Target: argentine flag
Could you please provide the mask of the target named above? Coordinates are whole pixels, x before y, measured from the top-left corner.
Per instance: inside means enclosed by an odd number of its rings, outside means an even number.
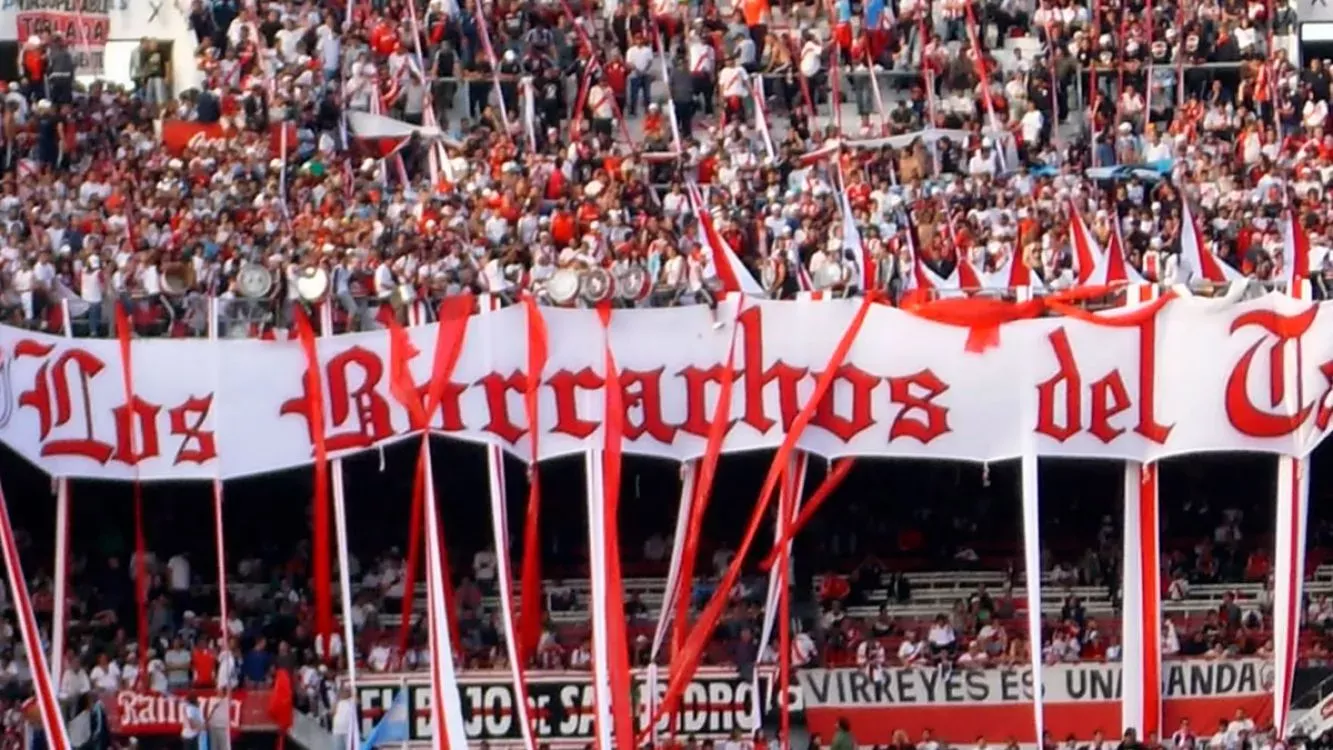
[[[409,733],[408,690],[404,688],[399,690],[396,694],[393,702],[383,716],[373,727],[365,739],[360,745],[360,750],[371,750],[377,747],[407,742]]]

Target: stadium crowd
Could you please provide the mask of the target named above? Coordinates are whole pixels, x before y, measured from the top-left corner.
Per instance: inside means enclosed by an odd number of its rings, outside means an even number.
[[[1249,277],[1275,279],[1284,262],[1278,218],[1287,205],[1297,210],[1315,248],[1317,290],[1333,280],[1326,256],[1333,143],[1328,101],[1333,74],[1321,59],[1300,67],[1280,40],[1295,19],[1286,2],[1092,0],[897,0],[602,3],[374,0],[362,3],[195,0],[188,8],[202,84],[178,91],[164,49],[147,39],[133,55],[133,87],[71,82],[68,40],[49,34],[26,40],[0,125],[5,146],[0,192],[0,306],[10,323],[57,329],[62,299],[79,318],[76,332],[107,336],[113,300],[133,301],[142,333],[200,334],[200,299],[244,299],[243,269],[257,263],[274,279],[255,323],[285,327],[303,269],[323,266],[348,328],[373,325],[373,309],[401,298],[400,286],[432,299],[468,288],[505,295],[545,285],[559,269],[639,265],[662,302],[703,293],[717,274],[695,231],[694,183],[719,235],[774,295],[793,296],[843,251],[843,197],[877,270],[876,284],[896,295],[915,283],[915,260],[947,279],[962,260],[992,272],[1017,259],[1048,285],[1071,284],[1074,255],[1067,228],[1072,205],[1105,247],[1120,234],[1127,261],[1150,280],[1171,281],[1180,249],[1182,200],[1190,201],[1210,250]],[[74,612],[60,694],[71,707],[87,694],[141,684],[153,689],[269,683],[276,669],[291,670],[305,706],[332,704],[332,679],[310,637],[304,555],[241,560],[229,623],[219,622],[215,594],[202,594],[185,549],[153,558],[148,676],[137,675],[133,581],[124,551],[74,565]],[[1025,661],[1028,648],[1012,585],[977,590],[925,621],[897,619],[894,606],[912,601],[912,572],[884,550],[948,549],[956,565],[1008,564],[976,549],[984,519],[942,512],[913,526],[878,530],[853,507],[843,528],[863,530],[861,541],[830,538],[817,605],[797,637],[798,664],[947,663],[959,668]],[[1168,596],[1186,598],[1193,584],[1267,579],[1267,560],[1237,510],[1206,507],[1175,525],[1189,541],[1168,555]],[[391,549],[358,563],[357,652],[371,671],[415,667],[426,643],[418,631],[412,653],[396,653],[396,629],[380,621],[402,597],[402,554]],[[1263,594],[1166,627],[1168,653],[1213,658],[1269,651]],[[491,596],[495,557],[483,548],[459,566],[458,609],[466,665],[498,666],[504,654]],[[1118,658],[1114,623],[1090,615],[1072,594],[1039,646],[1047,662]],[[1117,531],[1109,521],[1090,530],[1094,546],[1050,555],[1044,566],[1053,579],[1116,590]],[[754,664],[774,657],[755,648],[762,581],[743,584],[711,660]],[[588,662],[583,628],[550,623],[538,663],[579,669]],[[348,112],[386,116],[424,129],[384,159],[383,142],[348,129]],[[0,630],[0,691],[12,699],[27,693],[27,665],[11,624]],[[1333,605],[1321,597],[1309,601],[1307,659],[1328,660]],[[224,136],[164,147],[164,134],[174,121],[221,126]],[[551,613],[584,608],[577,589],[553,585]],[[651,630],[652,610],[633,597],[626,613],[639,637]],[[51,613],[51,579],[39,573],[32,582],[39,611]],[[890,601],[871,618],[848,615],[883,589]],[[648,563],[671,545],[662,537],[643,540]]]
[[[169,58],[156,40],[145,40],[132,55],[133,88],[68,83],[69,40],[53,35],[27,39],[6,101],[3,300],[14,323],[55,327],[59,300],[69,299],[79,332],[106,335],[112,299],[137,299],[142,332],[199,333],[203,298],[260,296],[265,303],[223,306],[261,328],[287,325],[303,268],[322,267],[348,326],[373,325],[373,308],[416,295],[436,297],[468,288],[505,295],[548,286],[557,270],[640,266],[663,301],[700,295],[716,277],[711,253],[701,251],[694,215],[706,208],[718,235],[775,295],[839,280],[820,269],[842,255],[844,196],[876,270],[870,283],[897,293],[917,283],[914,258],[946,280],[962,258],[984,274],[1017,258],[1048,286],[1070,284],[1073,257],[1066,229],[1070,210],[1082,212],[1105,247],[1118,227],[1129,262],[1154,281],[1175,278],[1183,198],[1199,216],[1207,247],[1246,275],[1273,279],[1284,263],[1276,218],[1289,203],[1307,224],[1317,260],[1326,244],[1324,183],[1333,172],[1333,138],[1327,136],[1329,73],[1320,59],[1299,70],[1279,40],[1293,19],[1285,3],[1261,2],[916,2],[744,3],[494,2],[243,3],[196,0],[188,13],[197,48],[200,86],[176,92]],[[382,130],[347,125],[358,111],[427,127],[384,159]],[[181,121],[221,128],[222,136],[164,142]],[[241,272],[252,263],[269,269],[273,284],[249,284]],[[689,195],[702,184],[702,210]]]

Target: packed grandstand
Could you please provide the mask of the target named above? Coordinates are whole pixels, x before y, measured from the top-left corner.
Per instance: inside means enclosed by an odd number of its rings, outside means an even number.
[[[634,745],[689,748],[1020,747],[1259,750],[1328,730],[1333,659],[1333,530],[1323,448],[1311,452],[1305,545],[1283,545],[1282,461],[1255,453],[1165,457],[1152,472],[1156,594],[1143,594],[1144,569],[1124,570],[1134,540],[1123,462],[1043,458],[1038,519],[1018,461],[805,459],[785,502],[826,500],[792,542],[789,572],[779,577],[742,531],[753,516],[782,531],[779,508],[755,511],[773,451],[750,451],[688,463],[627,455],[619,474],[618,606],[608,616],[605,553],[591,536],[583,460],[542,461],[540,538],[529,540],[524,493],[536,476],[515,460],[463,442],[370,440],[378,450],[340,455],[333,471],[347,564],[331,563],[318,501],[331,477],[281,461],[218,485],[141,481],[135,438],[93,446],[91,415],[82,458],[135,468],[101,474],[59,464],[48,433],[71,424],[68,366],[87,384],[110,360],[69,359],[28,379],[17,358],[46,356],[55,338],[89,338],[119,354],[130,399],[130,340],[165,338],[298,339],[315,356],[310,334],[383,332],[391,360],[404,326],[451,326],[450,299],[495,308],[710,308],[707,329],[740,325],[738,297],[813,302],[863,298],[924,316],[935,299],[1040,304],[1043,317],[1199,294],[1254,299],[1264,290],[1323,300],[1333,286],[1328,190],[1333,158],[1328,52],[1298,33],[1324,19],[1286,0],[936,0],[788,2],[516,0],[8,3],[0,12],[5,96],[0,305],[6,324],[0,477],[14,529],[1,535],[10,579],[0,645],[5,747],[272,746],[286,738],[305,747],[581,747],[631,744],[603,698],[617,647],[628,657]],[[197,434],[209,410],[194,394],[169,412],[173,433]],[[39,451],[14,446],[10,412],[41,412]],[[1122,738],[1129,693],[1155,709],[1154,730]],[[695,525],[681,482],[705,481],[713,496]],[[1277,594],[1294,557],[1303,586],[1286,612]],[[419,529],[422,483],[439,490],[439,518]],[[139,353],[140,378],[172,380],[177,371]],[[1273,354],[1273,408],[1279,407],[1281,354]],[[1128,407],[1108,379],[1111,418]],[[351,406],[366,426],[374,399]],[[164,358],[185,368],[201,351]],[[39,633],[25,628],[28,597]]]

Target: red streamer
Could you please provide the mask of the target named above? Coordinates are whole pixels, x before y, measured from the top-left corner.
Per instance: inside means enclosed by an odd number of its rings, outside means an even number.
[[[428,430],[430,417],[436,411],[461,354],[469,318],[475,307],[475,301],[470,293],[445,299],[440,306],[431,379],[424,406],[420,401],[420,392],[413,381],[406,363],[416,353],[405,330],[393,316],[389,316],[391,356],[391,394],[402,403],[412,416],[414,429]],[[404,587],[398,648],[400,656],[406,653],[410,638],[416,579],[423,533],[425,490],[424,466],[420,455],[414,484],[409,529],[408,552],[404,573]],[[447,576],[442,585],[452,601],[452,578]],[[450,624],[452,636],[457,643],[456,622],[450,611]],[[428,459],[428,440],[423,436],[422,454]]]
[[[146,566],[146,540],[144,525],[142,486],[139,476],[137,455],[134,459],[135,476],[132,483],[135,531],[135,565],[134,569],[138,659],[138,682],[144,685],[148,675],[148,651],[149,643],[147,602],[148,588],[148,576]],[[123,304],[117,303],[115,311],[117,337],[121,356],[122,378],[125,396],[125,410],[133,410],[134,398],[131,335],[131,323]],[[130,454],[134,456],[134,436],[130,429]]]
[[[787,545],[804,527],[822,505],[832,494],[847,476],[853,466],[854,459],[848,458],[836,462],[808,502],[803,505],[796,519],[785,526],[773,549],[761,565],[762,570],[767,571],[776,563],[779,556],[784,556]],[[780,518],[789,518],[789,514]]]
[[[534,298],[528,294],[523,301],[527,318],[528,358],[524,405],[528,427],[532,460],[529,471],[529,487],[525,522],[522,577],[521,582],[521,605],[519,615],[519,652],[522,660],[527,663],[536,653],[542,632],[543,606],[540,549],[540,517],[541,495],[537,459],[539,452],[538,390],[548,355],[548,332],[543,318]]]
[[[448,550],[443,528],[440,523],[438,548],[441,561],[442,589],[445,596],[444,608],[452,646],[455,650],[460,642],[460,635],[453,605],[456,601],[448,555]],[[424,514],[428,493],[427,463],[430,459],[429,444],[429,432],[422,435],[416,470],[414,475],[412,495],[414,511],[420,509],[421,513],[414,516],[411,524],[416,527]],[[415,584],[408,588],[407,583],[414,581],[408,574],[405,578],[403,621],[400,626],[400,657],[405,654],[408,646],[407,637],[411,634],[410,617],[412,613],[411,592]],[[413,534],[413,540],[419,539],[421,534]]]
[[[700,462],[685,540],[682,547],[681,566],[677,579],[676,610],[671,633],[671,655],[673,664],[687,633],[692,590],[692,581],[702,533],[703,520],[710,497],[714,478],[728,427],[735,374],[735,360],[736,338],[739,326],[734,325],[721,379],[719,397],[712,414],[703,457]]]
[[[611,614],[607,623],[610,685],[613,696],[626,698],[612,702],[615,743],[618,748],[636,747],[632,701],[628,699],[633,693],[629,666],[622,582],[618,528],[618,512],[624,426],[624,408],[622,388],[610,340],[611,307],[602,304],[597,309],[604,332],[604,357],[606,374],[604,432],[604,529],[607,597],[606,610]]]
[[[312,501],[313,544],[312,549],[312,575],[315,606],[316,637],[325,644],[324,652],[326,660],[333,649],[328,647],[334,630],[333,621],[331,583],[333,576],[332,569],[329,525],[330,521],[329,469],[325,431],[322,378],[313,328],[303,308],[297,304],[294,308],[295,327],[306,361],[305,390],[314,448],[314,491]]]
[[[0,548],[3,552],[6,574],[14,597],[21,640],[25,647],[29,669],[34,681],[35,697],[48,746],[53,750],[69,750],[70,744],[44,652],[25,577],[22,571],[19,551],[3,492],[0,492]]]
[[[693,677],[704,650],[711,638],[727,605],[730,592],[740,575],[742,567],[766,514],[775,488],[801,435],[810,422],[818,405],[827,394],[863,325],[875,295],[865,295],[852,321],[817,378],[814,391],[791,424],[770,468],[745,534],[726,573],[682,648],[678,659],[673,660],[670,680],[663,701],[647,726],[654,726],[665,713],[672,711],[688,683]]]
[[[778,745],[779,750],[787,750],[790,746],[790,713],[789,698],[791,663],[790,604],[790,544],[785,539],[780,547],[779,562],[781,566],[778,576],[779,598],[779,694],[780,717]],[[789,463],[784,482],[784,490],[780,496],[779,517],[784,523],[789,519],[801,488],[798,483],[803,472],[794,472]],[[850,460],[843,462],[850,464]]]
[[[1048,313],[1057,314],[1100,325],[1115,327],[1133,327],[1142,325],[1154,317],[1176,295],[1169,291],[1151,302],[1128,313],[1098,314],[1077,306],[1077,302],[1108,296],[1119,289],[1115,286],[1076,287],[1057,294],[1022,302],[1013,302],[983,298],[956,298],[904,305],[902,310],[932,322],[969,328],[969,335],[965,347],[966,351],[980,353],[999,344],[1000,325],[1020,320],[1039,317]]]

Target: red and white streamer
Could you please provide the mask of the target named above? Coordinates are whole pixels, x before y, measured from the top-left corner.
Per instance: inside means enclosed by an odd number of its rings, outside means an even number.
[[[69,519],[70,487],[68,478],[61,478],[56,481],[56,513],[55,528],[56,536],[53,591],[53,613],[52,617],[50,666],[53,683],[58,686],[61,682],[65,641],[66,622],[68,609],[67,603],[69,544]]]
[[[56,496],[55,547],[51,641],[50,667],[53,684],[61,685],[67,616],[68,612],[67,601],[70,522],[69,518],[70,488],[69,479],[62,477],[55,480]],[[68,299],[61,299],[63,333],[66,338],[72,338],[72,322]]]
[[[71,745],[67,734],[50,671],[43,651],[35,614],[21,565],[19,552],[4,492],[0,488],[0,549],[3,553],[6,574],[17,611],[19,631],[34,684],[37,705],[48,747],[52,750],[70,750]]]
[[[656,713],[659,683],[657,659],[665,642],[665,638],[671,624],[680,585],[680,577],[693,500],[697,485],[699,464],[697,460],[683,463],[681,467],[681,494],[665,588],[652,641],[647,672],[649,717]],[[649,728],[652,742],[655,746],[658,739],[655,725]]]
[[[515,693],[518,698],[515,709],[524,747],[528,750],[536,750],[536,741],[532,730],[524,671],[524,661],[520,654],[517,621],[513,604],[513,581],[511,559],[508,540],[507,496],[504,472],[504,450],[497,445],[487,445],[487,458],[493,539],[497,564],[497,576],[506,650]]]
[[[1308,458],[1284,456],[1278,458],[1275,531],[1273,632],[1274,640],[1274,678],[1273,725],[1279,738],[1285,738],[1288,729],[1289,709],[1293,697],[1293,681],[1296,664],[1304,585],[1304,564],[1308,527],[1310,462]],[[1296,413],[1301,407],[1301,394],[1297,382],[1301,366],[1301,339],[1297,338],[1294,346],[1285,347],[1283,392],[1289,413]],[[1288,295],[1307,301],[1311,295],[1310,280],[1298,277],[1291,279]]]
[[[349,684],[355,696],[357,680],[353,625],[351,613],[354,602],[351,585],[349,540],[347,520],[345,484],[342,459],[336,458],[331,461],[331,482],[333,503],[336,552],[339,571],[339,581],[342,617],[342,648],[346,658]],[[327,338],[334,336],[331,307],[327,301],[319,306],[321,337]],[[333,660],[332,632],[323,644],[325,659]]]
[[[1163,694],[1161,647],[1162,610],[1160,579],[1160,518],[1158,466],[1128,461],[1125,466],[1123,523],[1122,662],[1122,729],[1135,728],[1141,738],[1162,730]],[[1156,287],[1137,284],[1126,291],[1130,303],[1146,302],[1156,297]]]
[[[760,134],[769,159],[776,162],[776,154],[767,121],[768,114],[766,108],[766,96],[764,85],[763,76],[757,75],[752,78],[753,84],[753,93],[755,101],[755,109],[754,116],[756,129]]]
[[[433,470],[428,448],[429,437],[423,434],[420,460],[424,474],[426,554],[432,701],[431,714],[435,732],[432,747],[453,750],[467,750],[468,746],[454,662],[454,647],[448,615],[450,604],[446,595],[445,578],[448,574],[444,562],[441,524],[434,486]]]
[[[1035,736],[1040,741],[1044,734],[1042,659],[1042,611],[1041,586],[1042,576],[1040,535],[1038,458],[1034,439],[1030,431],[1025,431],[1021,458],[1020,474],[1025,573],[1025,588],[1028,625]],[[1035,414],[1037,410],[1035,391],[1026,394],[1028,413]],[[1019,295],[1019,302],[1026,301],[1025,289]]]
[[[585,471],[590,553],[590,594],[593,692],[594,700],[594,737],[597,750],[613,750],[611,704],[614,699],[610,682],[610,652],[608,648],[609,617],[623,617],[623,612],[608,612],[606,597],[608,593],[605,527],[604,455],[600,449],[591,449],[585,453]]]
[[[776,516],[774,526],[774,543],[780,550],[779,559],[782,563],[774,565],[769,571],[768,586],[758,651],[761,655],[765,653],[770,642],[781,608],[781,599],[789,595],[789,587],[786,583],[790,566],[791,538],[787,538],[784,546],[783,540],[787,529],[793,524],[799,513],[809,465],[809,454],[798,450],[792,456],[789,463],[788,475],[784,480],[781,490],[780,506],[781,512]],[[751,710],[753,726],[762,726],[762,704],[759,689],[759,679],[757,671],[752,677]],[[789,664],[790,658],[783,659],[781,648],[779,652],[779,664]]]

